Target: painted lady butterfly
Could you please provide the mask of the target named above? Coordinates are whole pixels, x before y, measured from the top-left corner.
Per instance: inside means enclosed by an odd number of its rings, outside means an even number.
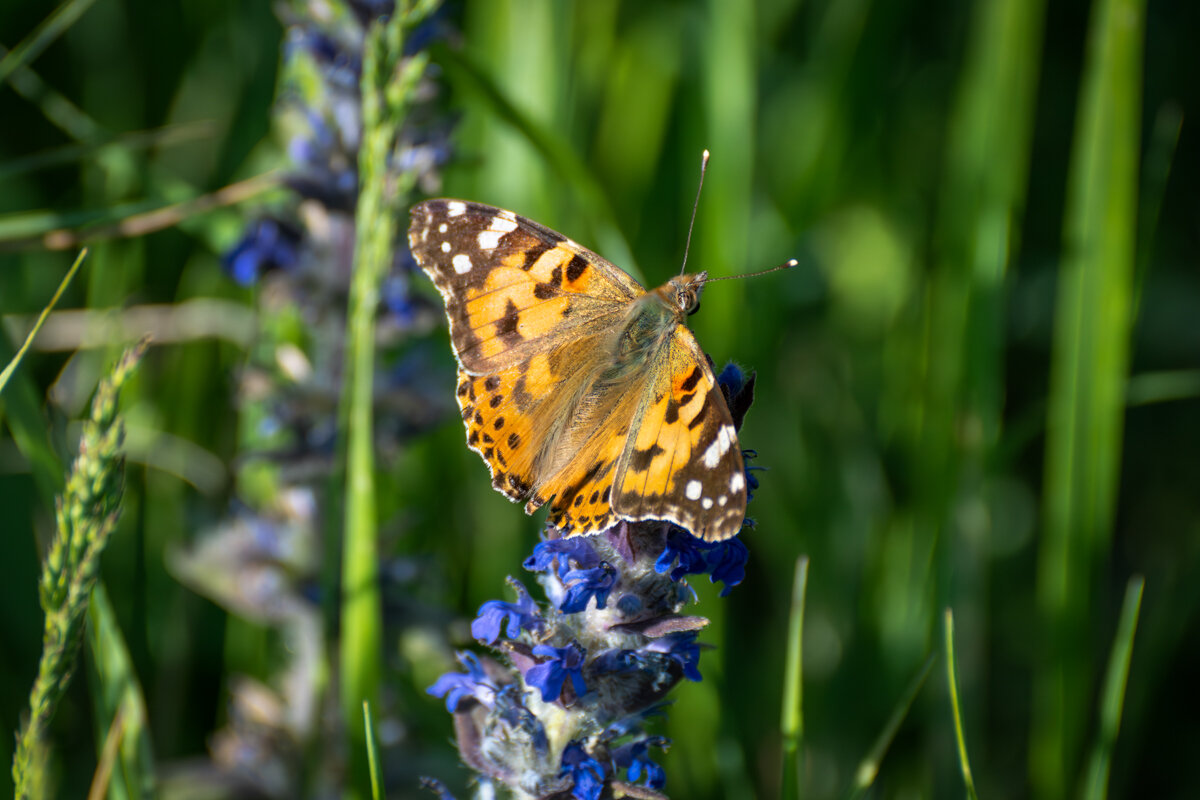
[[[747,489],[742,454],[731,416],[707,358],[683,320],[697,308],[707,273],[679,275],[651,292],[607,260],[546,227],[508,211],[470,202],[437,198],[413,207],[409,237],[412,254],[443,295],[458,366],[457,396],[471,446],[490,467],[493,486],[514,501],[524,502],[527,514],[548,503],[551,523],[570,535],[600,531],[618,521],[669,520],[710,542],[736,536],[744,521]]]

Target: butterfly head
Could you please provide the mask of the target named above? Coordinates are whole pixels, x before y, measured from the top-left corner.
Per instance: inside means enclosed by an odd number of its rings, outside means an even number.
[[[682,316],[689,316],[699,310],[702,289],[709,278],[707,272],[680,275],[671,279],[668,284],[673,292],[673,301]]]

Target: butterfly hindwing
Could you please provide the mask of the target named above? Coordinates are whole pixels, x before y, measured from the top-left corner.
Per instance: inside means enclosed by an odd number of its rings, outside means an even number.
[[[744,519],[746,499],[744,464],[733,420],[707,360],[690,330],[680,324],[658,356],[620,462],[615,491],[615,510],[620,517],[631,520],[668,519],[706,540],[722,540],[737,535]]]

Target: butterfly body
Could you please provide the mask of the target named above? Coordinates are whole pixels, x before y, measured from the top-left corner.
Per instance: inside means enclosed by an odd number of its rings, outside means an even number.
[[[550,521],[569,535],[599,531],[621,520],[661,519],[676,522],[701,538],[720,540],[736,535],[744,519],[746,492],[743,462],[731,417],[707,359],[684,321],[697,307],[707,274],[681,275],[648,292],[622,270],[552,230],[507,211],[466,201],[432,199],[413,208],[409,237],[415,258],[443,295],[459,369],[457,395],[470,445],[491,469],[493,486],[530,512],[549,503]]]

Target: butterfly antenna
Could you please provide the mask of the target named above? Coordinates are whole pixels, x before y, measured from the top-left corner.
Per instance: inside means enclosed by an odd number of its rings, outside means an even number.
[[[713,277],[708,278],[706,282],[712,282],[721,280],[738,279],[755,277],[794,267],[798,265],[797,259],[791,259],[786,262],[775,267],[748,274],[733,275],[729,276]]]
[[[705,174],[710,155],[709,151],[705,149],[702,154],[700,177],[699,183],[690,222],[680,274],[684,274],[693,230]]]

